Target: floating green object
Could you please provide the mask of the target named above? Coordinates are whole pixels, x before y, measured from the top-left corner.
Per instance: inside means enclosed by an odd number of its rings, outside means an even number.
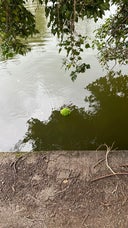
[[[60,110],[60,112],[62,116],[66,116],[70,115],[71,111],[69,108],[64,108]]]

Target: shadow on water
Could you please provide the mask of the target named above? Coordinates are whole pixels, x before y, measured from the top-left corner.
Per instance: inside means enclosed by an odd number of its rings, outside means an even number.
[[[128,75],[122,76],[115,77],[112,72],[110,74],[97,80],[86,87],[87,90],[90,91],[90,95],[85,98],[85,102],[88,102],[90,107],[87,111],[83,108],[79,109],[79,108],[73,105],[70,107],[72,111],[70,115],[65,117],[60,114],[60,110],[53,111],[51,116],[47,122],[43,122],[37,119],[32,118],[28,122],[28,130],[23,140],[23,144],[30,142],[32,145],[32,150],[38,151],[45,150],[86,150],[97,149],[98,146],[104,143],[111,146],[114,141],[115,145],[118,149],[128,149],[128,138],[127,134],[128,126]]]

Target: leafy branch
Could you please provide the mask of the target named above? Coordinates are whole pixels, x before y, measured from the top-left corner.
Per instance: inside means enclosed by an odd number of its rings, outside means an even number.
[[[83,73],[90,68],[89,64],[84,62],[82,58],[82,53],[86,51],[86,49],[91,47],[88,37],[81,34],[77,33],[76,28],[76,23],[81,19],[87,18],[92,19],[92,17],[96,23],[98,19],[103,17],[106,11],[110,9],[110,4],[116,4],[117,8],[117,11],[114,15],[107,19],[105,23],[97,30],[95,38],[93,42],[93,47],[97,48],[99,52],[99,57],[102,64],[108,67],[108,63],[114,60],[121,64],[128,64],[128,40],[127,36],[128,30],[128,4],[127,0],[96,0],[50,0],[38,0],[38,4],[44,4],[45,10],[45,14],[48,19],[48,27],[50,27],[52,34],[57,36],[59,40],[59,53],[63,48],[66,52],[66,56],[63,62],[66,70],[69,70],[72,81],[76,79],[79,73]],[[2,55],[6,58],[12,57],[15,54],[26,54],[26,52],[30,50],[26,40],[30,36],[32,36],[38,32],[36,28],[36,24],[34,15],[25,7],[26,0],[0,0],[0,43]],[[49,2],[52,2],[52,5],[49,5]]]
[[[114,60],[120,64],[124,64],[124,65],[128,63],[128,40],[127,36],[128,32],[128,3],[126,2],[125,2],[118,6],[118,7],[117,11],[115,15],[110,17],[111,18],[107,18],[105,22],[100,28],[96,30],[96,34],[95,39],[93,42],[93,47],[95,47],[96,46],[99,52],[99,57],[101,64],[109,68],[109,62]]]

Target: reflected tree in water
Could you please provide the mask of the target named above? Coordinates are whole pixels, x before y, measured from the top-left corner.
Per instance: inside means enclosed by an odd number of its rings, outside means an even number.
[[[106,77],[102,77],[91,84],[87,86],[87,88],[91,93],[91,94],[88,98],[84,99],[89,102],[90,106],[94,110],[89,114],[92,115],[94,124],[97,137],[97,141],[99,145],[102,143],[108,143],[109,145],[113,143],[114,141],[118,148],[123,149],[124,149],[128,148],[127,139],[128,119],[127,115],[128,111],[128,76],[126,75],[121,75],[117,77],[116,78],[112,72],[107,76]]]
[[[128,111],[128,76],[121,76],[116,77],[111,73],[105,77],[102,77],[89,85],[85,88],[91,92],[90,96],[86,97],[85,102],[88,102],[90,107],[86,112],[84,108],[79,109],[75,106],[71,106],[72,110],[71,115],[65,117],[61,116],[59,110],[53,111],[53,112],[48,122],[43,122],[37,119],[33,119],[33,118],[28,121],[28,130],[24,139],[22,143],[31,142],[32,144],[32,148],[37,151],[44,150],[80,150],[95,149],[103,143],[110,145],[114,142],[118,149],[128,149],[127,139],[128,119],[127,115]]]
[[[65,117],[60,114],[60,111],[53,111],[53,112],[48,122],[41,122],[40,120],[36,119],[30,119],[28,122],[28,131],[24,140],[24,144],[25,143],[31,140],[33,149],[38,151],[43,150],[62,150],[60,149],[68,150],[85,148],[89,147],[90,144],[91,146],[91,140],[92,134],[90,130],[91,128],[91,123],[90,116],[83,110],[85,109],[79,109],[75,106],[72,106],[72,111],[70,115]],[[94,134],[93,137],[94,139]]]

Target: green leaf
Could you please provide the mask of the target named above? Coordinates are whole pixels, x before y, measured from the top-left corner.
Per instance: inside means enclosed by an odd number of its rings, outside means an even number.
[[[86,45],[85,43],[85,48],[90,48],[90,44],[88,42]]]

